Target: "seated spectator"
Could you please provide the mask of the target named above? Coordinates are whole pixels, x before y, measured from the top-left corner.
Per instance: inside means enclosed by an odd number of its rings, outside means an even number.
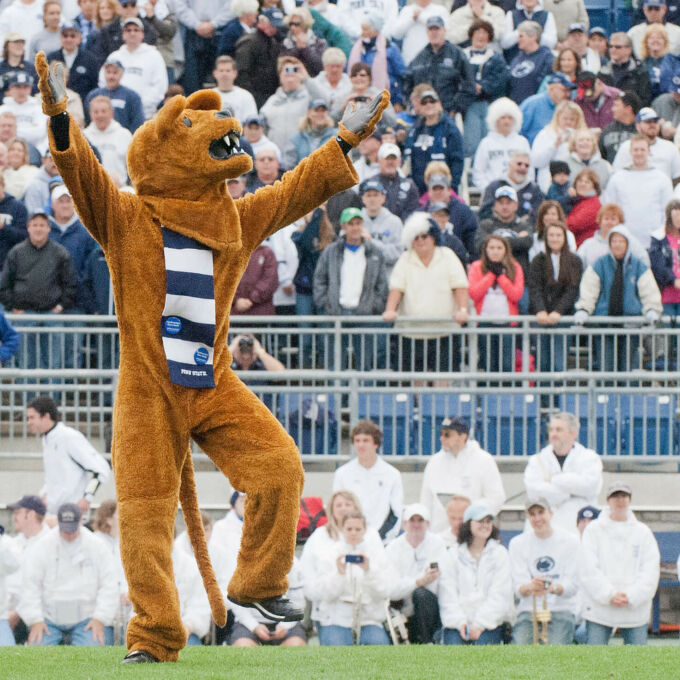
[[[12,629],[9,622],[7,605],[8,601],[8,590],[7,585],[8,577],[19,570],[20,564],[12,539],[3,533],[0,537],[0,595],[2,606],[0,613],[0,647],[15,646],[15,640]]]
[[[61,2],[58,0],[47,0],[42,7],[42,16],[43,28],[32,36],[28,51],[28,57],[33,62],[38,51],[43,51],[46,55],[60,48],[60,24],[62,19],[61,12]]]
[[[19,201],[5,191],[5,183],[1,174],[0,177],[0,270],[10,249],[15,245],[27,238],[26,224],[27,220],[27,211],[23,203]]]
[[[519,601],[517,607],[518,617],[512,628],[512,643],[517,644],[531,644],[533,640],[533,612],[538,609],[551,611],[551,618],[547,624],[549,645],[570,645],[573,641],[575,626],[575,616],[578,610],[578,566],[579,542],[577,537],[552,524],[553,514],[550,503],[545,498],[530,496],[525,505],[529,527],[509,542],[509,554],[514,592]]]
[[[629,36],[622,32],[615,32],[610,37],[611,61],[601,67],[598,76],[603,82],[625,92],[634,92],[639,98],[643,106],[649,106],[652,96],[649,72],[642,62],[632,56],[632,42]]]
[[[271,185],[280,178],[281,174],[280,165],[276,151],[277,148],[271,142],[270,144],[262,146],[255,152],[254,173],[249,174],[246,186],[246,193],[252,193],[262,186]]]
[[[291,10],[283,20],[288,27],[288,34],[283,40],[281,56],[292,56],[299,60],[312,79],[322,70],[322,55],[328,46],[325,40],[316,36],[312,28],[315,21],[307,8],[300,6]]]
[[[506,317],[518,314],[518,304],[524,293],[524,276],[521,265],[513,258],[510,243],[505,237],[491,233],[485,237],[481,245],[480,259],[471,264],[469,274],[469,293],[479,317]],[[489,372],[510,372],[514,370],[515,355],[514,338],[508,334],[500,334],[488,330],[478,337],[479,369]],[[492,324],[480,322],[479,326],[487,328],[504,324],[497,322]],[[498,191],[512,191],[509,187]]]
[[[28,645],[45,645],[70,644],[76,646],[105,645],[105,626],[112,625],[118,605],[118,589],[113,560],[106,545],[90,532],[80,528],[82,513],[77,504],[67,503],[60,506],[58,512],[58,530],[51,531],[39,543],[40,548],[33,550],[24,574],[23,591],[18,613],[30,629]],[[65,634],[69,634],[70,641],[64,640]],[[85,561],[88,569],[82,568]]]
[[[581,70],[597,74],[601,68],[602,62],[600,53],[589,45],[589,34],[587,30],[588,22],[583,23],[577,22],[569,23],[567,34],[564,40],[564,45],[575,52],[580,64]]]
[[[680,27],[666,19],[667,7],[665,0],[642,0],[642,5],[645,21],[641,23],[637,23],[628,31],[628,35],[632,41],[635,57],[644,60],[646,55],[644,44],[649,37],[648,29],[652,26],[660,26],[664,28],[666,33],[666,51],[676,54],[680,51]]]
[[[506,23],[504,32],[500,40],[500,45],[503,49],[505,58],[509,63],[513,61],[519,51],[525,50],[520,35],[523,29],[521,25],[529,22],[537,24],[540,30],[537,36],[541,46],[551,50],[555,47],[557,40],[557,31],[554,16],[544,9],[540,0],[518,0],[516,8],[506,13]]]
[[[602,129],[613,122],[613,102],[622,94],[619,90],[605,84],[593,72],[583,71],[577,77],[577,91],[575,101],[582,109],[588,127]]]
[[[407,618],[408,641],[417,644],[432,644],[436,631],[441,627],[440,612],[445,598],[451,598],[449,606],[455,605],[454,566],[447,554],[446,546],[440,537],[429,531],[429,512],[421,503],[415,503],[405,507],[403,521],[404,533],[387,546],[387,555],[396,573],[396,581],[390,595],[392,601],[401,601],[401,611]]]
[[[35,179],[39,169],[30,164],[29,152],[27,143],[21,138],[16,138],[11,141],[7,147],[7,166],[3,173],[4,182],[7,192],[18,200],[22,200],[30,183]]]
[[[127,151],[132,139],[132,134],[118,122],[114,118],[114,110],[111,100],[107,97],[102,95],[94,98],[90,101],[89,110],[92,122],[84,131],[84,135],[93,146],[97,148],[101,156],[101,164],[111,177],[114,183],[118,186],[127,185]]]
[[[305,78],[304,83],[305,87],[309,90],[311,99],[325,99],[331,111],[338,111],[346,101],[353,89],[352,83],[348,74],[343,71],[348,60],[343,51],[336,47],[332,47],[325,50],[322,56],[323,69],[313,78]]]
[[[544,79],[552,70],[553,57],[550,48],[540,44],[542,33],[541,26],[534,21],[523,21],[519,26],[517,32],[519,50],[509,63],[510,75],[509,97],[519,104],[528,97],[537,93],[540,86]],[[505,33],[502,40],[506,40],[508,34]],[[525,0],[525,2],[533,2],[536,0]]]
[[[259,3],[255,0],[232,0],[230,7],[231,13],[234,16],[222,28],[219,39],[217,50],[218,55],[226,55],[234,57],[236,44],[243,35],[253,33],[258,20]]]
[[[570,182],[574,184],[576,178],[583,169],[591,169],[596,173],[601,188],[605,188],[612,170],[610,164],[601,157],[597,144],[597,135],[590,129],[581,129],[574,132],[569,142],[569,155],[566,160],[571,178]]]
[[[652,96],[654,98],[658,97],[662,93],[660,81],[661,71],[661,64],[666,54],[668,54],[670,48],[667,28],[676,30],[680,35],[680,28],[671,24],[663,25],[654,23],[647,26],[642,41],[639,56],[643,64],[647,67],[650,77]],[[680,43],[675,47],[680,49]]]
[[[601,65],[603,65],[609,61],[609,51],[608,53],[609,43],[607,33],[602,27],[597,26],[591,28],[588,33],[588,46],[600,56],[601,61]]]
[[[475,95],[474,75],[473,70],[462,49],[446,40],[445,22],[439,15],[428,17],[426,24],[429,43],[414,57],[404,73],[403,80],[403,95],[408,97],[416,85],[426,82],[430,82],[441,100],[443,110],[450,113],[457,112],[464,113]]]
[[[666,219],[664,227],[652,233],[649,251],[652,272],[660,290],[664,313],[674,317],[680,316],[680,200],[674,199],[669,202],[665,210]]]
[[[277,359],[266,352],[258,340],[251,335],[236,335],[228,347],[232,357],[231,369],[235,370],[248,371],[263,371],[278,372],[286,370],[284,365]]]
[[[401,152],[397,144],[383,143],[378,152],[378,163],[380,171],[374,178],[381,182],[387,193],[385,206],[391,212],[399,217],[403,223],[418,207],[418,201],[419,193],[415,183],[412,178],[404,176],[400,170],[401,160]]]
[[[440,4],[431,0],[417,0],[412,4],[403,6],[400,10],[399,15],[391,29],[391,37],[402,42],[401,52],[404,62],[408,66],[422,49],[428,44],[428,30],[426,24],[429,17],[440,16],[445,23],[449,17],[447,10]]]
[[[431,519],[431,531],[440,534],[447,529],[448,520],[443,500],[445,496],[463,497],[470,502],[488,507],[491,514],[500,512],[506,496],[499,470],[493,456],[482,449],[478,442],[469,438],[469,425],[465,419],[458,416],[442,420],[439,440],[442,447],[430,458],[424,469],[420,496],[420,502],[428,509]]]
[[[637,94],[630,92],[625,92],[618,95],[612,103],[612,113],[613,121],[603,129],[599,139],[599,148],[603,159],[609,163],[613,163],[620,146],[637,133],[636,122],[636,117],[641,108],[641,104]]]
[[[546,199],[550,201],[555,201],[559,203],[563,210],[568,212],[571,206],[569,195],[570,168],[566,161],[558,160],[550,161],[549,167],[552,182],[546,194]]]
[[[447,38],[451,43],[466,47],[470,44],[471,37],[470,32],[473,24],[484,22],[490,27],[490,33],[489,42],[494,42],[496,53],[498,49],[498,44],[506,29],[506,19],[504,10],[495,3],[484,0],[467,0],[467,2],[457,9],[452,10],[447,27]]]
[[[32,77],[35,84],[37,77],[33,63],[25,58],[25,52],[26,42],[24,37],[21,33],[11,32],[5,36],[3,45],[2,58],[0,62],[0,102],[6,94],[9,80],[18,72],[23,72]]]
[[[344,489],[351,491],[357,496],[364,510],[367,526],[378,531],[382,540],[387,542],[399,535],[401,528],[401,519],[403,511],[403,488],[401,476],[398,470],[376,454],[382,443],[383,435],[382,430],[374,423],[369,420],[362,420],[351,430],[350,439],[356,457],[338,468],[333,475],[333,491]]]
[[[403,225],[400,219],[385,207],[386,197],[386,190],[378,180],[370,179],[363,182],[360,186],[360,194],[363,206],[362,211],[365,233],[363,238],[370,242],[382,253],[388,277],[398,259],[403,251],[402,240],[402,231]]]
[[[522,125],[522,115],[517,105],[510,99],[503,97],[494,101],[489,107],[487,117],[489,132],[476,149],[473,166],[473,181],[476,187],[483,193],[488,184],[505,176],[508,170],[510,158],[514,152],[523,152],[529,155],[530,149],[528,141],[518,133]]]
[[[598,518],[589,524],[583,533],[580,576],[587,632],[587,645],[607,645],[615,627],[620,631],[625,644],[646,645],[651,603],[657,590],[660,574],[660,554],[656,540],[651,530],[636,518],[630,508],[632,493],[630,485],[620,482],[613,482],[607,490],[607,505]]]
[[[465,112],[464,127],[464,147],[466,157],[472,157],[480,142],[488,134],[487,121],[488,109],[492,101],[506,93],[509,79],[509,70],[501,55],[496,52],[490,44],[493,40],[494,34],[493,28],[490,23],[483,21],[474,21],[468,31],[470,46],[463,49],[473,69],[475,86],[475,94],[474,99]],[[487,1],[483,0],[487,6],[491,6]]]
[[[622,167],[613,173],[602,196],[602,203],[615,203],[621,206],[626,218],[626,224],[630,231],[645,248],[649,247],[651,234],[659,225],[664,223],[664,210],[673,193],[670,177],[660,169],[650,166],[650,145],[648,136],[638,133],[618,151],[617,158],[622,159],[624,154],[629,153],[632,158],[631,165]],[[654,145],[669,142],[657,138]],[[641,196],[645,196],[645,202],[637,200]]]
[[[598,228],[597,215],[601,207],[600,198],[601,191],[599,179],[596,171],[587,167],[576,175],[573,186],[570,190],[571,199],[571,209],[567,217],[567,225],[576,238],[576,243],[579,247],[585,240],[593,236]]]
[[[278,278],[276,257],[273,252],[268,246],[260,244],[252,253],[245,271],[236,289],[231,311],[231,315],[249,315],[254,316],[271,315],[275,313],[273,302],[273,296],[279,284]]]
[[[246,119],[243,123],[243,136],[253,149],[254,159],[255,161],[259,152],[265,149],[272,152],[278,164],[280,164],[282,159],[281,152],[278,146],[267,137],[264,133],[264,119],[260,116],[254,116]],[[279,170],[279,166],[277,166],[277,174]]]
[[[600,258],[584,272],[581,282],[579,299],[576,304],[575,320],[579,324],[585,323],[589,316],[644,316],[646,322],[652,324],[659,320],[663,310],[660,293],[652,272],[647,265],[630,252],[631,233],[622,224],[611,229],[608,235],[610,253]],[[626,373],[638,366],[640,336],[636,334],[624,335],[614,335],[597,336],[593,338],[595,359],[594,364],[601,370],[610,372],[615,371]]]
[[[409,133],[404,150],[405,163],[410,161],[411,175],[420,192],[424,193],[427,189],[424,175],[427,164],[432,160],[443,160],[447,163],[452,177],[451,188],[457,193],[463,170],[464,160],[462,135],[451,117],[443,109],[437,93],[431,90],[422,93],[420,101],[423,115]]]
[[[549,166],[551,161],[558,160],[566,161],[569,154],[569,143],[576,130],[587,130],[582,110],[578,105],[572,102],[563,102],[557,108],[550,124],[545,127],[536,137],[532,145],[531,158],[531,164],[537,171],[537,183],[543,192],[547,192],[550,185],[550,173]]]
[[[531,144],[539,132],[550,123],[556,108],[560,103],[569,99],[573,85],[569,79],[561,73],[548,75],[546,92],[539,93],[525,98],[519,106],[523,116],[521,133]]]
[[[406,250],[399,258],[390,276],[387,302],[382,316],[384,321],[395,322],[399,316],[429,318],[449,318],[460,324],[466,324],[468,317],[468,301],[467,278],[463,265],[451,249],[439,246],[440,228],[426,213],[414,213],[405,223],[402,235],[403,244]],[[402,362],[402,370],[419,371],[457,371],[460,359],[459,355],[460,339],[455,335],[451,337],[452,323],[410,322],[401,335],[402,345],[400,355]],[[430,328],[442,326],[442,333],[417,333],[418,325]]]
[[[216,83],[215,91],[220,95],[223,109],[230,109],[239,121],[245,121],[258,115],[255,101],[251,93],[234,84],[239,72],[235,69],[235,62],[232,57],[223,55],[217,58],[213,72]]]
[[[538,208],[545,198],[538,186],[531,179],[530,170],[530,157],[528,153],[522,152],[512,152],[509,159],[507,174],[503,177],[488,184],[484,192],[478,215],[480,220],[492,218],[496,197],[496,192],[500,187],[509,186],[515,190],[518,199],[517,212],[518,217],[527,217],[529,222],[534,222]]]
[[[503,623],[512,619],[514,607],[511,570],[508,550],[500,544],[498,527],[494,523],[494,513],[482,503],[476,503],[466,508],[459,532],[459,544],[456,556],[456,573],[457,607],[449,608],[446,604],[442,607],[443,639],[444,644],[455,645],[473,644],[478,645],[501,644],[503,639]]]
[[[294,148],[295,158],[291,168],[329,140],[336,136],[337,132],[334,122],[328,113],[328,105],[324,99],[311,99],[307,113],[299,122],[299,132],[292,137],[291,142]]]
[[[449,205],[442,202],[430,202],[427,208],[427,212],[439,227],[440,231],[439,237],[440,241],[440,245],[450,248],[456,255],[464,267],[467,267],[470,260],[470,255],[460,239],[454,232],[454,227],[450,221],[450,214]]]
[[[43,151],[47,148],[47,132],[46,117],[42,112],[41,104],[31,96],[31,90],[33,86],[33,78],[29,74],[19,71],[8,78],[7,87],[7,93],[0,108],[0,112],[11,112],[16,116],[17,132],[18,136]]]
[[[539,253],[546,253],[545,234],[548,226],[555,223],[566,224],[566,217],[562,206],[557,200],[545,200],[541,204],[538,210],[534,235],[534,243],[529,252],[530,264]],[[570,252],[576,252],[576,242],[573,234],[567,229],[566,239]]]
[[[459,530],[463,523],[463,519],[465,511],[471,504],[469,499],[463,496],[453,495],[446,506],[446,515],[448,523],[448,527],[438,534],[444,541],[448,551],[456,552],[458,547],[458,540]]]

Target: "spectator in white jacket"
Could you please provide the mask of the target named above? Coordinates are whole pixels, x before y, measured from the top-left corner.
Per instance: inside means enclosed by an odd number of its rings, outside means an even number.
[[[330,111],[340,108],[352,92],[353,88],[349,75],[343,71],[347,62],[347,57],[339,47],[329,47],[323,53],[322,58],[323,70],[313,78],[308,77],[304,78],[304,84],[310,94],[310,99],[322,99],[326,101]],[[335,5],[328,5],[335,9]]]
[[[579,421],[572,413],[560,412],[551,417],[549,425],[549,444],[538,453],[530,457],[524,472],[524,485],[529,498],[543,497],[550,503],[554,516],[553,525],[571,533],[576,534],[576,518],[579,509],[587,505],[597,505],[597,497],[602,485],[602,461],[596,452],[586,448],[577,441],[580,426]]]
[[[377,530],[383,540],[387,541],[397,537],[400,530],[400,520],[403,510],[403,486],[400,472],[377,454],[382,442],[383,433],[379,426],[369,420],[361,420],[355,425],[350,434],[350,438],[356,457],[336,470],[333,477],[333,491],[345,489],[353,492],[359,500],[369,528]]]
[[[572,643],[575,629],[575,617],[578,612],[578,571],[580,546],[578,537],[553,526],[552,521],[553,516],[549,501],[544,498],[529,497],[525,505],[530,527],[510,541],[509,552],[512,574],[513,589],[518,602],[517,606],[518,616],[512,630],[513,644],[531,644],[533,639],[533,609],[544,609],[543,603],[551,613],[551,619],[548,625],[548,641],[550,645]]]
[[[183,550],[179,545],[175,544],[172,553],[173,569],[180,607],[180,615],[185,631],[187,645],[201,645],[201,638],[206,636],[210,628],[211,615],[209,603],[198,568],[195,558]]]
[[[222,110],[230,108],[235,118],[242,122],[257,115],[257,107],[253,95],[247,90],[235,85],[238,74],[235,61],[231,56],[223,55],[216,58],[213,74],[216,84],[215,91],[221,96]]]
[[[291,237],[296,228],[296,224],[291,224],[277,231],[262,242],[273,251],[277,261],[277,272],[279,284],[273,296],[273,302],[277,315],[295,315],[296,297],[296,292],[293,280],[297,271],[299,258],[297,249]]]
[[[499,543],[499,529],[494,523],[494,516],[486,506],[477,504],[468,507],[464,514],[463,523],[459,531],[459,546],[455,557],[456,573],[457,607],[442,602],[441,617],[444,628],[443,639],[444,644],[460,645],[465,644],[485,645],[502,643],[502,624],[512,618],[514,604],[510,562],[507,549]]]
[[[114,119],[114,111],[112,103],[109,97],[102,95],[94,97],[90,102],[89,107],[91,123],[83,132],[88,141],[100,152],[102,166],[109,174],[116,185],[120,187],[127,184],[128,178],[126,161],[128,148],[132,138],[131,132]]]
[[[440,537],[429,531],[430,517],[428,509],[420,503],[415,503],[405,507],[403,521],[404,533],[387,546],[387,554],[396,573],[396,581],[389,598],[396,603],[400,603],[400,609],[407,618],[408,639],[413,643],[426,644],[432,643],[434,635],[441,628],[440,609],[444,597],[455,597],[454,568],[443,541]]]
[[[234,490],[230,499],[230,510],[226,513],[225,517],[215,522],[212,528],[210,539],[210,548],[214,544],[229,553],[237,554],[240,544],[243,526],[243,519],[246,494]]]
[[[453,11],[448,19],[446,38],[452,43],[462,47],[469,41],[468,32],[473,23],[480,20],[488,22],[493,27],[495,48],[498,49],[498,44],[506,29],[506,15],[502,8],[495,3],[491,3],[487,0],[467,0],[466,4]]]
[[[22,71],[15,71],[10,74],[7,80],[7,88],[6,95],[0,108],[0,113],[9,112],[16,116],[17,126],[17,136],[36,147],[43,154],[47,149],[47,117],[43,114],[41,104],[37,99],[30,95],[34,84],[33,78],[29,73]]]
[[[18,613],[30,629],[28,645],[56,645],[63,641],[65,634],[69,633],[72,646],[105,645],[105,627],[113,624],[118,602],[118,589],[113,560],[107,546],[89,531],[80,526],[82,515],[80,508],[72,503],[65,503],[57,510],[58,526],[47,534],[32,550],[23,577],[23,591]]]
[[[619,628],[625,644],[642,645],[647,644],[647,634],[652,600],[657,589],[660,575],[660,553],[655,537],[648,527],[636,519],[630,508],[632,493],[631,486],[621,482],[614,482],[607,490],[607,505],[598,518],[587,526],[582,536],[583,556],[580,574],[587,633],[587,644],[592,645],[607,645],[614,629]]]
[[[15,640],[13,632],[9,622],[9,597],[7,577],[19,570],[20,564],[18,550],[13,540],[8,536],[4,535],[4,527],[0,527],[0,647],[14,646]]]
[[[464,496],[454,494],[447,503],[446,508],[446,514],[449,526],[438,534],[443,540],[448,550],[456,551],[458,547],[458,536],[460,528],[462,525],[465,512],[471,504],[470,500]]]
[[[451,14],[440,4],[431,0],[415,0],[414,4],[408,4],[402,7],[391,31],[390,38],[403,41],[401,51],[405,65],[408,66],[418,53],[429,44],[426,23],[431,16],[440,16],[445,23]]]
[[[530,154],[530,146],[528,140],[523,136],[519,134],[522,124],[523,116],[517,104],[507,97],[501,97],[490,104],[487,114],[486,121],[489,132],[480,142],[474,157],[472,178],[475,186],[483,193],[487,185],[492,181],[504,178],[507,174],[510,157],[517,152]]]
[[[350,512],[342,518],[340,528],[342,537],[319,562],[319,584],[324,594],[319,606],[319,644],[331,646],[359,644],[378,645],[389,645],[389,640],[383,626],[386,616],[385,602],[394,584],[392,568],[382,547],[365,540],[367,524],[364,515],[358,512]]]
[[[17,33],[21,35],[26,44],[30,44],[33,37],[43,29],[43,4],[42,0],[16,0],[10,3],[5,3],[0,15],[0,41],[5,42],[7,34],[12,33]]]
[[[108,60],[118,60],[125,70],[120,84],[135,91],[141,97],[144,116],[147,120],[154,115],[168,88],[168,78],[166,66],[162,56],[156,47],[143,42],[144,36],[144,25],[139,17],[127,17],[122,23],[122,33],[123,45],[109,56]],[[99,73],[99,87],[105,87],[105,81],[104,66]]]
[[[458,417],[444,419],[441,426],[440,438],[441,448],[428,462],[424,471],[420,497],[420,501],[431,514],[431,527],[433,532],[438,533],[446,529],[448,525],[445,508],[448,498],[441,499],[441,495],[463,495],[473,503],[486,505],[494,515],[499,513],[506,496],[499,471],[493,456],[482,449],[476,441],[469,439],[469,427],[465,419]]]

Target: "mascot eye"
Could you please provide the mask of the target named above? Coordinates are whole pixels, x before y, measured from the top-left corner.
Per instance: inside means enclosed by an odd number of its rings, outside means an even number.
[[[192,126],[192,122],[191,121],[188,117],[184,117],[183,119],[183,123],[188,127],[190,127]]]

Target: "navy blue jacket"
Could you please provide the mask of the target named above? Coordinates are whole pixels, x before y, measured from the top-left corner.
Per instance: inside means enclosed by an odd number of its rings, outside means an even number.
[[[12,326],[3,314],[0,311],[0,364],[4,365],[7,364],[14,354],[18,351],[20,344],[20,335]]]
[[[23,61],[20,65],[15,67],[10,65],[7,61],[3,60],[0,63],[0,102],[5,95],[10,74],[14,74],[18,72],[24,72],[30,75],[34,78],[34,85],[32,89],[32,95],[36,94],[38,91],[37,85],[38,79],[34,66],[30,61]]]
[[[554,58],[551,50],[545,46],[540,46],[537,51],[530,54],[520,51],[510,64],[510,78],[509,97],[518,104],[528,97],[537,93],[540,86],[545,76],[552,72],[552,66]]]
[[[122,85],[114,90],[110,90],[104,87],[93,89],[83,101],[86,123],[88,125],[90,121],[89,112],[89,105],[91,100],[96,96],[102,95],[110,98],[113,106],[115,120],[132,133],[143,124],[145,120],[140,96],[133,90]]]
[[[292,233],[291,238],[297,249],[299,261],[297,270],[293,280],[297,293],[304,295],[313,295],[313,279],[316,266],[322,251],[318,247],[320,221],[323,214],[322,209],[318,208],[313,213],[312,218],[303,231],[296,231]]]
[[[481,85],[482,91],[477,97],[478,100],[492,101],[506,94],[509,83],[510,75],[508,65],[500,54],[493,54],[482,66],[471,64],[473,70],[475,83]]]
[[[13,246],[27,238],[28,234],[26,229],[27,219],[27,211],[23,203],[19,201],[7,193],[4,198],[0,201],[0,221],[3,226],[0,230],[0,270],[9,251]]]
[[[99,64],[94,56],[82,47],[79,47],[75,60],[70,69],[67,86],[81,96],[82,101],[84,102],[89,92],[97,87],[98,81]],[[47,55],[48,64],[53,60],[57,60],[65,63],[63,48]]]
[[[449,220],[454,227],[454,234],[461,242],[468,254],[476,253],[475,240],[478,227],[477,217],[470,207],[460,200],[452,197],[449,204],[449,212],[450,216]],[[429,209],[430,201],[425,207],[426,212]],[[452,248],[457,255],[459,253],[453,248]],[[442,245],[450,245],[447,243],[442,243]]]
[[[516,29],[520,23],[527,20],[537,22],[544,30],[548,17],[548,12],[542,9],[537,11],[529,18],[523,8],[520,9],[516,7],[511,12],[513,24],[513,29]],[[519,48],[516,43],[515,45],[503,51],[503,55],[509,64],[519,53]]]
[[[517,214],[520,217],[527,215],[533,225],[536,220],[538,208],[545,198],[539,187],[534,182],[530,182],[518,191],[518,196],[519,202]],[[499,179],[490,183],[485,190],[478,216],[479,220],[491,218],[493,214],[493,208],[495,200],[495,192],[498,188],[510,184],[506,179]]]
[[[373,178],[378,179],[387,192],[385,206],[388,210],[399,217],[403,222],[414,212],[419,209],[419,193],[416,185],[412,178],[408,177],[403,177],[398,174],[391,176],[380,174]]]
[[[673,269],[673,258],[671,248],[663,228],[653,233],[651,237],[651,244],[648,251],[650,260],[650,265],[660,291],[669,286],[673,286],[676,278]]]
[[[101,247],[95,243],[95,247],[90,253],[85,262],[84,269],[83,292],[83,312],[90,314],[108,315],[111,290],[111,281],[107,263]]]
[[[239,18],[234,18],[227,22],[222,29],[218,43],[217,54],[220,55],[225,55],[234,56],[235,47],[238,40],[245,32]]]

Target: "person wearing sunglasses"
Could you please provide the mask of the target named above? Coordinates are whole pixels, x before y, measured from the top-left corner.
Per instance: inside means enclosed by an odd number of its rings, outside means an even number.
[[[314,77],[320,73],[323,68],[323,54],[328,46],[326,40],[315,35],[312,29],[314,20],[309,10],[303,6],[294,8],[284,20],[288,27],[288,35],[284,38],[282,55],[293,56],[300,60],[305,67],[310,77]]]
[[[641,99],[643,106],[649,106],[652,94],[650,76],[646,66],[633,56],[633,44],[631,39],[625,32],[615,32],[610,37],[610,53],[611,61],[603,66],[598,75],[603,82],[620,90],[635,92]]]

